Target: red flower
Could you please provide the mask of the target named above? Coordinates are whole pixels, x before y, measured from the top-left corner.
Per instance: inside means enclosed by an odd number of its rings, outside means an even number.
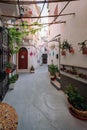
[[[5,71],[7,73],[11,73],[11,69],[10,68],[6,68]]]

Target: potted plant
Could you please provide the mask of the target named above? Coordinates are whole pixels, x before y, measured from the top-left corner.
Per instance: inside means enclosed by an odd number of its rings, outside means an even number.
[[[73,65],[71,73],[75,75],[77,75],[77,71],[75,67]]]
[[[72,46],[70,45],[69,49],[69,53],[70,53],[74,54],[74,50]]]
[[[66,50],[69,50],[70,46],[70,45],[67,40],[64,40],[62,44],[60,46],[61,50],[62,48],[61,54],[64,56],[66,56]]]
[[[87,49],[86,42],[87,40],[84,41],[80,43],[77,44],[80,45],[80,51],[82,51],[82,54],[87,55]]]
[[[11,73],[12,69],[12,67],[11,63],[7,63],[5,71],[7,74]]]
[[[61,55],[66,56],[66,51],[63,49],[62,48]]]
[[[57,66],[53,64],[52,64],[48,66],[50,67],[49,68],[50,76],[51,80],[55,80],[56,76],[57,68]]]
[[[33,65],[30,67],[30,72],[33,73],[35,72],[35,69]]]
[[[83,120],[87,120],[87,101],[85,99],[79,92],[75,87],[70,84],[66,87],[65,93],[67,94],[67,98],[69,103],[69,109],[71,113],[72,114],[76,117]]]
[[[19,76],[18,74],[16,74],[12,75],[9,79],[9,89],[14,89],[14,85],[17,80],[18,80]]]
[[[79,73],[78,75],[80,78],[87,79],[87,75],[82,73]]]

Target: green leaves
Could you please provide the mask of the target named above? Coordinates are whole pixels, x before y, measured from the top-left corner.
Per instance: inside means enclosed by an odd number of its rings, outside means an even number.
[[[29,26],[27,21],[23,21],[22,24],[19,25],[19,28],[14,28],[16,27],[10,28],[8,28],[9,36],[9,45],[10,51],[12,55],[18,52],[21,44],[22,44],[22,39],[28,35],[30,34],[34,34],[42,28],[36,28],[36,26],[37,26],[41,27],[42,25],[37,22],[35,22],[31,25],[35,25],[35,28],[33,28]]]
[[[10,51],[12,55],[18,52],[21,44],[22,42],[22,38],[28,34],[29,33],[24,32],[26,31],[21,31],[18,29],[14,27],[15,28],[10,28],[8,29],[9,35],[9,45]]]
[[[84,41],[80,43],[77,44],[80,45],[80,51],[84,50],[82,49],[86,47],[86,44],[87,40]]]
[[[65,93],[68,95],[68,99],[71,104],[76,108],[80,110],[87,110],[87,104],[84,97],[82,96],[81,95],[77,89],[70,84],[66,87]]]
[[[19,75],[17,74],[12,75],[9,79],[9,84],[14,83],[18,80]]]
[[[62,44],[61,43],[60,47],[63,51],[64,49],[69,50],[71,46],[68,42],[67,40],[64,40]]]
[[[50,67],[48,68],[50,73],[50,74],[55,76],[57,74],[55,73],[59,71],[57,66],[53,64],[48,66]]]

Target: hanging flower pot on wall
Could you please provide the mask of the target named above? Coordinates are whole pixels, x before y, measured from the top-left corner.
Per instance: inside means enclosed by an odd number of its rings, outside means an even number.
[[[87,47],[85,47],[84,49],[83,47],[82,54],[87,55]]]
[[[5,72],[8,74],[12,72],[12,65],[9,63],[7,63],[6,67]]]
[[[69,49],[69,53],[75,54],[74,53],[74,49],[72,47]]]
[[[10,68],[6,68],[5,71],[7,74],[11,73],[12,70]]]
[[[80,43],[77,44],[80,45],[80,51],[82,51],[82,54],[87,55],[87,45],[86,44],[87,40],[84,41]]]
[[[64,40],[60,46],[60,47],[62,50],[61,54],[64,56],[66,56],[66,51],[70,49],[71,47],[71,46],[68,42],[67,40]]]
[[[61,55],[66,56],[66,52],[67,51],[63,50],[61,51]]]

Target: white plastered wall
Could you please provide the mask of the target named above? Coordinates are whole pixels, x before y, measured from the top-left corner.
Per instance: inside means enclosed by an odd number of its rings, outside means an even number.
[[[53,64],[60,66],[59,65],[59,57],[58,55],[58,59],[56,58],[56,54],[60,55],[59,54],[59,48],[58,50],[59,44],[60,43],[53,41],[49,43],[48,42],[48,46],[52,46],[50,45],[55,44],[56,48],[52,50],[49,51],[48,58],[48,65],[52,63],[53,60]],[[57,35],[61,34],[61,30],[60,26],[61,28],[60,24],[54,24],[50,26],[49,27],[49,31],[48,40],[50,41],[51,40]],[[49,4],[49,15],[54,15],[54,11],[57,4],[57,3],[51,3],[53,4]],[[58,12],[60,12],[61,5],[59,2],[58,5]],[[49,22],[51,22],[55,19],[51,17],[51,18],[48,19]],[[61,21],[60,20],[59,16],[56,21],[59,22],[57,21]],[[54,56],[53,54],[54,52]]]
[[[25,69],[18,69],[18,53],[17,56],[17,72],[30,72],[30,67],[33,65],[35,69],[39,67],[42,63],[42,59],[41,54],[35,47],[31,46],[21,46],[27,49],[28,53],[28,67],[25,71]],[[33,55],[31,57],[30,55],[31,51]],[[39,61],[39,62],[38,63],[38,61]]]
[[[61,18],[64,20],[66,20],[66,24],[62,24],[61,27],[61,35],[62,41],[65,39],[67,39],[70,44],[72,44],[73,47],[75,51],[75,54],[69,54],[69,52],[67,52],[67,56],[66,57],[62,56],[61,57],[61,64],[72,65],[76,66],[83,67],[87,68],[87,55],[83,55],[79,50],[79,48],[78,43],[83,41],[86,40],[87,40],[87,0],[84,0],[84,3],[83,1],[79,1],[71,2],[70,3],[64,11],[63,13],[70,13],[72,12],[76,14],[73,16],[65,16]],[[64,7],[64,4],[66,3],[62,3],[62,7]]]

